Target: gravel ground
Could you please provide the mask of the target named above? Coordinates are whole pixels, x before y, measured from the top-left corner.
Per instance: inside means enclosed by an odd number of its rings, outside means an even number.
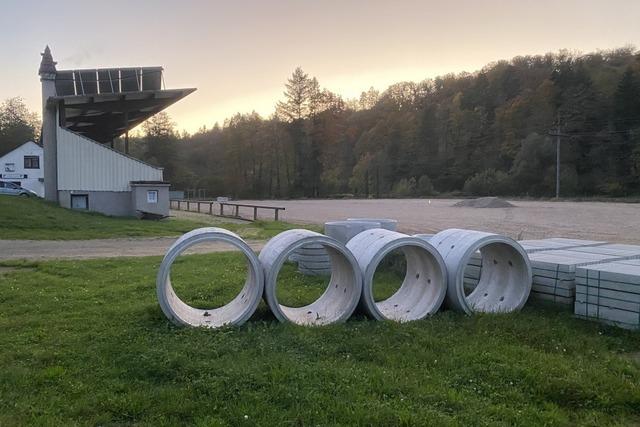
[[[313,223],[321,224],[327,221],[343,219],[349,217],[370,217],[391,218],[399,220],[399,230],[411,233],[432,233],[449,228],[466,228],[501,233],[517,239],[533,239],[549,237],[568,237],[640,244],[640,204],[599,202],[510,201],[517,207],[491,209],[456,207],[451,206],[461,200],[447,199],[380,199],[378,200],[313,200],[253,201],[257,204],[280,206],[286,207],[281,219],[290,222]]]
[[[447,228],[468,228],[505,234],[517,239],[533,239],[549,237],[566,237],[640,244],[640,204],[593,202],[566,202],[510,201],[517,207],[511,208],[480,208],[452,207],[459,200],[447,199],[435,199],[430,201],[425,199],[384,199],[380,200],[315,200],[245,201],[251,203],[286,207],[281,219],[291,222],[324,224],[324,222],[352,217],[373,217],[398,219],[399,230],[408,233],[434,233]],[[25,259],[35,260],[58,259],[85,259],[106,257],[163,255],[175,238],[162,238],[108,239],[77,241],[50,241],[0,240],[0,260]],[[198,253],[228,250],[229,245],[209,244],[194,248]],[[208,215],[171,211],[181,217],[204,217]],[[253,249],[258,251],[265,242],[249,241]]]

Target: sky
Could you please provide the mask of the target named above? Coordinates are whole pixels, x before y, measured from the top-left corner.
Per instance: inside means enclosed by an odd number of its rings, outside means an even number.
[[[632,45],[640,48],[640,0],[539,0],[535,1],[461,0],[456,1],[404,0],[324,0],[150,1],[66,1],[1,0],[0,17],[0,101],[13,96],[21,96],[31,110],[41,110],[40,87],[37,71],[44,46],[49,44],[59,69],[162,65],[167,88],[195,87],[199,90],[167,109],[178,128],[192,132],[203,126],[210,127],[237,113],[257,112],[264,116],[271,114],[277,101],[283,98],[284,83],[298,65],[318,80],[322,86],[347,98],[357,97],[371,86],[383,92],[390,84],[402,81],[419,81],[448,73],[473,72],[490,62],[522,55],[556,52],[561,49],[588,52]]]

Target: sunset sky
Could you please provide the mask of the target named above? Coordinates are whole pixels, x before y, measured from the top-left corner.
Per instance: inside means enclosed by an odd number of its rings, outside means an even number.
[[[237,112],[255,111],[266,116],[273,112],[275,102],[282,98],[283,84],[296,66],[317,77],[321,85],[348,98],[355,97],[371,86],[382,91],[390,84],[405,80],[421,80],[450,72],[475,71],[489,62],[526,54],[540,54],[565,48],[584,52],[640,44],[640,0],[556,1],[357,1],[126,1],[110,0],[106,2],[58,0],[54,2],[3,0],[0,18],[0,100],[15,96],[22,96],[32,110],[40,111],[40,86],[37,74],[41,51],[48,43],[60,69],[139,65],[160,65],[164,67],[167,88],[195,87],[199,90],[167,110],[181,129],[193,131],[203,125],[210,127]]]

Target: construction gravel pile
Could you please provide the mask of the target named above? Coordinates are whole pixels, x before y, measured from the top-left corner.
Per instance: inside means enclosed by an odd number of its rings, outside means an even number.
[[[471,199],[463,200],[458,202],[453,205],[455,207],[488,208],[510,208],[516,206],[507,201],[497,197],[481,197],[483,198]]]

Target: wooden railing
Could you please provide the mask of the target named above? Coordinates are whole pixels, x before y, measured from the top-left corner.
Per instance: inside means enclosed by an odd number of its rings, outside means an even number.
[[[285,207],[248,204],[242,203],[209,201],[182,199],[170,199],[170,207],[180,210],[203,213],[202,206],[204,205],[205,209],[204,213],[218,216],[244,219],[251,220],[251,219],[240,216],[240,207],[252,208],[253,212],[253,219],[254,221],[258,219],[258,210],[272,210],[274,214],[274,220],[279,221],[280,216],[279,212],[285,210]],[[215,203],[219,204],[219,215],[214,214],[214,205]],[[231,206],[233,214],[225,213],[225,207]],[[196,210],[191,209],[192,204],[196,206]],[[187,209],[182,209],[184,205]]]

